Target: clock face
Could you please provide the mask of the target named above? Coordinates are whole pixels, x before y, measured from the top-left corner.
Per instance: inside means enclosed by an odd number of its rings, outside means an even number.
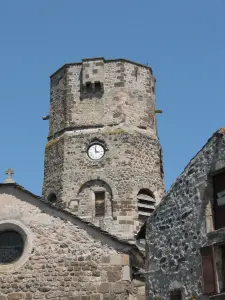
[[[105,153],[103,146],[99,144],[94,144],[90,146],[88,150],[88,155],[91,159],[96,160],[97,160],[103,157],[104,155],[104,151]]]

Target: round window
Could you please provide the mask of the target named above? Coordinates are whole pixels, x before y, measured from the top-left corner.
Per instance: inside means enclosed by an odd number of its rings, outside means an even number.
[[[17,232],[18,231],[10,230],[3,230],[5,231],[0,231],[0,264],[9,264],[14,262],[18,260],[21,256],[23,252],[24,246],[24,241],[22,235]]]

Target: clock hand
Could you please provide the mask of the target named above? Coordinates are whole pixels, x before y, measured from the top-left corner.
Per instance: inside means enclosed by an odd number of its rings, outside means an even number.
[[[96,147],[95,145],[95,153],[99,153],[100,152],[96,150],[97,145]]]

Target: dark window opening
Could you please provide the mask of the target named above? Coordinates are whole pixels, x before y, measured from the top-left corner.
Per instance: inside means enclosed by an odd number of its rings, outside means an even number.
[[[105,191],[95,191],[95,215],[98,216],[104,216],[105,212]]]
[[[87,82],[86,85],[86,92],[88,93],[92,93],[92,83],[91,82]]]
[[[95,92],[97,93],[101,93],[102,92],[101,83],[99,82],[95,82]]]
[[[225,172],[221,172],[213,177],[214,198],[214,203],[213,207],[214,213],[214,226],[216,230],[221,228],[225,227]]]
[[[154,195],[150,190],[146,189],[141,189],[138,194],[137,196],[138,204],[138,218],[140,222],[144,222],[150,215],[154,210],[155,208],[155,200]]]
[[[56,203],[57,202],[57,198],[55,193],[52,193],[48,196],[47,201],[48,201],[52,203]]]
[[[7,264],[12,263],[18,260],[21,256],[23,252],[24,246],[24,242],[22,236],[17,232],[13,230],[8,230],[0,232],[0,264]]]
[[[173,290],[175,291],[171,291],[170,294],[170,300],[182,300],[182,295],[180,290]]]

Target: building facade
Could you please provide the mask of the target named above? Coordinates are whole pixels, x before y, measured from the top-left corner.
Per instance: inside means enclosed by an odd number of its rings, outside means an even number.
[[[155,111],[155,79],[149,67],[121,59],[115,60],[104,60],[104,57],[94,59],[85,59],[80,63],[69,64],[64,66],[51,76],[49,130],[48,142],[46,146],[43,197],[49,201],[55,202],[65,209],[113,234],[128,240],[134,240],[134,236],[138,231],[140,226],[152,212],[164,194],[164,181],[161,149],[157,134]]]
[[[135,270],[144,268],[144,256],[137,247],[121,240],[80,219],[68,212],[64,211],[36,196],[15,183],[9,182],[0,185],[0,300],[7,300],[56,299],[77,300],[127,300],[131,299],[138,300],[144,300],[144,283],[140,276],[135,276]]]
[[[177,179],[147,222],[146,227],[146,255],[147,265],[146,296],[148,300],[171,299],[171,300],[198,299],[214,299],[218,300],[225,299],[225,179],[225,130],[223,127],[213,135],[199,153],[192,159],[183,172]]]

